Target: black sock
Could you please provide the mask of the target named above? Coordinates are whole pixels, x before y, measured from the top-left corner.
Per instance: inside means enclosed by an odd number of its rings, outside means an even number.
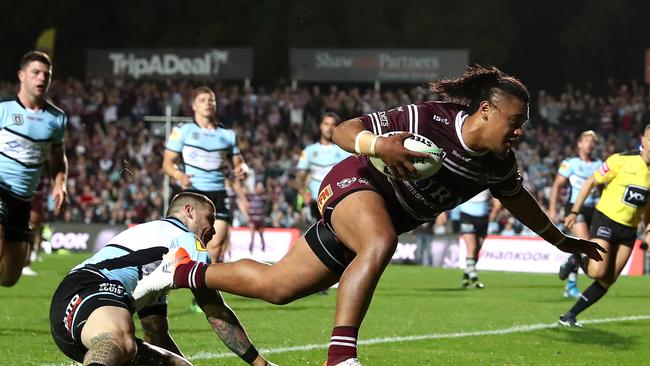
[[[594,281],[582,294],[580,298],[574,305],[569,312],[573,314],[573,315],[577,315],[592,305],[596,302],[606,294],[608,289],[603,287],[598,281]]]

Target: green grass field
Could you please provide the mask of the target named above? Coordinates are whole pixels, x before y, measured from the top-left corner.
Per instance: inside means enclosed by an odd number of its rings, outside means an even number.
[[[390,266],[383,277],[360,333],[360,341],[373,343],[360,345],[360,358],[364,365],[557,365],[650,365],[650,278],[621,278],[604,299],[578,318],[587,323],[583,329],[558,328],[554,325],[559,315],[570,307],[574,301],[562,299],[561,282],[553,275],[542,275],[490,272],[480,274],[487,287],[483,290],[462,290],[458,288],[461,271],[407,266]],[[23,277],[15,288],[0,288],[0,365],[69,365],[69,361],[56,347],[50,338],[48,317],[50,298],[59,281],[70,268],[83,259],[84,255],[74,254],[67,256],[50,256],[33,267],[40,273],[37,277]],[[267,350],[270,359],[281,365],[323,365],[332,324],[336,290],[326,296],[314,295],[285,306],[274,306],[255,300],[226,296],[227,301],[239,316],[258,348]],[[190,294],[184,290],[176,290],[170,297],[170,328],[175,340],[196,365],[244,365],[243,361],[232,357],[209,327],[202,315],[189,312]],[[582,276],[580,285],[589,283]]]

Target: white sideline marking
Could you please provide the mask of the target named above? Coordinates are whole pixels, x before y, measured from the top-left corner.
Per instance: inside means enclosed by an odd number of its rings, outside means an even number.
[[[501,329],[479,331],[448,333],[438,333],[418,335],[376,338],[361,340],[357,343],[360,345],[368,345],[390,343],[398,343],[423,340],[444,339],[491,335],[498,335],[527,332],[545,329],[555,328],[559,326],[557,322],[553,323],[524,325]],[[306,344],[308,345],[262,349],[258,350],[262,355],[276,353],[282,353],[298,351],[305,351],[328,348],[328,344]],[[594,324],[642,320],[650,320],[650,315],[637,315],[624,317],[581,320],[581,324]],[[221,353],[199,352],[189,357],[190,360],[205,360],[235,357],[237,356],[231,352]]]

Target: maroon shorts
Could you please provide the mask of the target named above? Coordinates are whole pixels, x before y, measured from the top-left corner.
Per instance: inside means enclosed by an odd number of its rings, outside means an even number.
[[[352,193],[363,190],[371,190],[380,194],[383,198],[394,227],[398,234],[409,231],[423,223],[414,219],[401,207],[386,176],[377,171],[370,163],[368,158],[364,156],[351,156],[334,166],[321,183],[317,201],[319,210],[327,226],[333,230],[331,223],[331,215],[336,205],[343,199]]]

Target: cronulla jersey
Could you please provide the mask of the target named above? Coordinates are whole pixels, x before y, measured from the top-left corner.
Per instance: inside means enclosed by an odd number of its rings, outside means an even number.
[[[52,104],[48,102],[43,110],[32,110],[25,108],[17,97],[13,97],[0,100],[0,185],[19,198],[27,200],[31,199],[40,181],[41,175],[46,162],[49,158],[52,146],[63,144],[65,129],[67,118],[64,112]]]
[[[137,284],[138,280],[146,276],[154,270],[160,263],[163,255],[173,248],[183,247],[187,250],[193,260],[209,263],[209,256],[200,240],[178,219],[170,217],[163,219],[149,222],[132,227],[120,233],[110,240],[107,245],[87,260],[74,267],[72,271],[83,269],[100,272],[109,279],[120,281],[131,295]]]
[[[522,189],[521,178],[514,153],[510,151],[503,157],[499,157],[490,152],[479,152],[471,150],[463,140],[461,130],[467,116],[461,105],[443,102],[426,102],[421,104],[399,107],[388,111],[369,114],[360,118],[367,130],[379,135],[391,131],[405,131],[420,134],[433,141],[435,145],[443,150],[443,165],[439,171],[431,177],[417,182],[390,178],[382,174],[374,168],[370,169],[380,192],[391,192],[403,208],[414,220],[413,225],[417,226],[419,221],[430,221],[443,212],[449,210],[473,197],[485,189],[489,189],[493,197],[498,198],[516,195]],[[366,164],[372,167],[366,156]]]
[[[602,164],[602,160],[598,159],[589,161],[585,161],[576,156],[563,160],[557,173],[567,178],[570,184],[569,201],[570,204],[576,203],[575,202],[584,183]],[[599,193],[595,189],[587,198],[584,203],[584,207],[594,207],[599,198]]]
[[[460,212],[477,217],[483,217],[488,216],[490,209],[490,202],[491,196],[489,190],[486,189],[470,199],[459,206]]]
[[[309,173],[309,186],[313,198],[317,200],[319,189],[323,179],[332,168],[335,165],[347,157],[352,155],[335,144],[323,145],[319,143],[314,143],[306,147],[302,153],[298,163],[297,168],[301,170],[307,170]]]
[[[196,122],[183,124],[173,129],[167,141],[166,148],[170,150],[181,154],[185,168],[185,173],[191,175],[192,189],[203,191],[218,191],[225,190],[225,179],[230,173],[232,156],[240,154],[235,132],[231,130],[219,127],[214,129],[201,128]]]

